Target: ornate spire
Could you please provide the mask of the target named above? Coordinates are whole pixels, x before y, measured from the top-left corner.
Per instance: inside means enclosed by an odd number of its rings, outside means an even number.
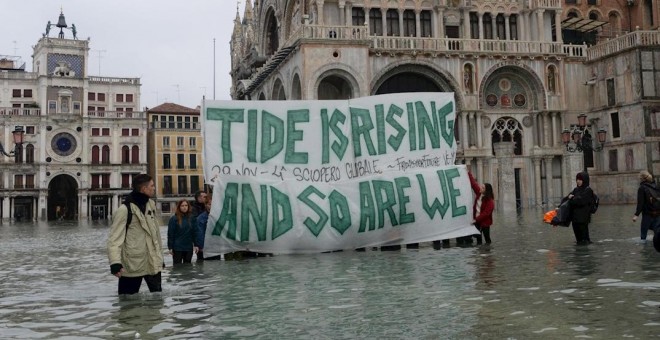
[[[253,13],[252,0],[246,0],[245,10],[244,11],[244,15],[243,19],[244,23],[248,23],[252,21],[253,15]]]

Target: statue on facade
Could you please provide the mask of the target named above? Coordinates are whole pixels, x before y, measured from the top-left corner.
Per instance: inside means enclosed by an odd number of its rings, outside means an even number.
[[[50,31],[51,25],[52,27],[51,21],[48,21],[46,28],[46,31],[45,36],[48,36]]]
[[[73,39],[76,40],[77,40],[77,32],[75,24],[72,23],[71,28],[73,36]]]

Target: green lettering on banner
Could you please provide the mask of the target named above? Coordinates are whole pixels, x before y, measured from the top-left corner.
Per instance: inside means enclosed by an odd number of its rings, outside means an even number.
[[[238,183],[228,183],[224,192],[223,206],[221,213],[215,225],[212,235],[220,236],[223,229],[226,224],[229,223],[229,227],[227,229],[227,233],[226,237],[229,239],[235,240],[237,218],[238,200]]]
[[[410,202],[410,198],[405,194],[404,190],[411,187],[410,179],[407,177],[399,177],[394,179],[396,185],[398,201],[399,201],[399,220],[400,224],[404,224],[411,223],[415,222],[415,218],[414,213],[407,213],[406,205]]]
[[[329,196],[331,217],[331,227],[338,231],[339,233],[343,235],[345,231],[349,229],[351,225],[351,216],[348,201],[346,197],[334,189]]]
[[[355,157],[362,156],[362,146],[359,140],[363,139],[366,147],[368,155],[375,155],[376,153],[370,134],[370,131],[374,129],[374,126],[371,117],[370,111],[366,109],[355,108],[351,107],[350,109],[351,117],[351,124],[352,138]]]
[[[326,108],[321,110],[323,135],[322,156],[322,163],[326,164],[330,162],[329,155],[330,150],[328,147],[330,143],[330,134],[328,129],[332,131],[337,140],[333,142],[331,148],[337,156],[339,160],[342,160],[349,145],[349,139],[344,134],[342,130],[338,125],[339,124],[343,125],[346,121],[346,115],[336,108],[333,112],[328,122],[327,112]]]
[[[465,206],[457,206],[456,197],[461,195],[460,190],[454,188],[453,178],[459,178],[460,176],[458,169],[454,168],[450,169],[444,171],[447,178],[447,185],[449,193],[451,198],[452,212],[452,216],[455,217],[464,215],[468,212]]]
[[[424,106],[423,102],[419,101],[415,103],[416,113],[418,123],[419,135],[419,150],[426,150],[426,134],[429,138],[431,143],[432,148],[440,148],[440,139],[438,126],[437,120],[433,117],[435,117],[435,110],[432,111],[432,117],[430,117]],[[433,109],[435,106],[435,102],[431,103]]]
[[[453,103],[449,102],[440,109],[438,111],[439,127],[441,131],[442,136],[445,141],[449,146],[453,146],[454,140],[454,120],[447,121],[446,117],[453,112]]]
[[[375,106],[376,116],[376,128],[378,151],[379,156],[387,152],[386,148],[385,137],[384,104],[378,104]]]
[[[374,180],[372,181],[377,210],[378,210],[378,227],[379,229],[384,227],[384,222],[385,218],[384,216],[386,210],[393,227],[399,224],[397,220],[396,215],[392,207],[396,204],[394,185],[391,181]],[[383,198],[383,193],[385,193],[385,198]]]
[[[288,196],[271,186],[271,197],[273,213],[272,224],[273,222],[272,237],[273,241],[293,228],[293,220],[291,204]]]
[[[270,113],[264,110],[262,113],[262,129],[261,152],[261,163],[264,163],[275,156],[283,150],[284,144],[284,123],[281,119]]]
[[[417,150],[416,146],[417,144],[417,139],[415,119],[415,113],[412,102],[406,104],[407,109],[408,127],[409,138],[410,150],[411,151]]]
[[[222,163],[232,163],[231,138],[231,124],[234,122],[243,122],[244,118],[244,110],[242,109],[207,108],[206,118],[210,121],[217,120],[222,122],[221,139],[222,159]]]
[[[257,162],[257,158],[256,154],[257,144],[258,110],[248,110],[248,138],[247,145],[248,143],[247,152],[247,157],[250,162]]]
[[[306,205],[310,208],[319,216],[319,220],[315,222],[309,217],[305,218],[303,223],[310,231],[314,236],[318,237],[328,220],[328,216],[326,212],[319,206],[313,201],[308,197],[313,194],[314,194],[320,198],[325,200],[325,195],[313,186],[309,186],[299,194],[297,198]]]
[[[358,232],[365,232],[368,225],[368,230],[375,230],[375,205],[373,199],[373,195],[371,191],[371,186],[369,182],[359,182],[360,208],[360,226]]]
[[[388,144],[396,151],[398,151],[404,137],[405,137],[406,129],[401,126],[396,120],[393,116],[401,117],[404,111],[399,107],[395,105],[391,105],[388,111],[386,118],[386,122],[391,126],[398,132],[396,136],[389,136],[388,140]]]
[[[442,170],[438,170],[437,172],[440,182],[440,187],[443,197],[443,203],[440,203],[437,197],[433,199],[433,202],[430,206],[429,203],[428,194],[426,184],[424,178],[422,174],[417,174],[416,176],[420,187],[422,204],[424,210],[427,214],[430,219],[433,219],[437,211],[439,213],[442,220],[448,209],[450,204],[448,194],[445,189],[446,185],[446,180],[444,172]]]
[[[261,196],[260,197],[260,207],[258,206],[250,184],[242,184],[241,189],[242,194],[241,205],[241,241],[249,241],[249,222],[250,216],[254,223],[257,235],[259,241],[265,241],[266,237],[268,214],[268,191],[266,185],[260,185]]]
[[[285,156],[285,164],[308,164],[308,154],[305,152],[295,152],[295,142],[303,140],[303,130],[296,130],[296,123],[301,122],[309,122],[309,109],[300,109],[298,110],[289,110],[287,113],[287,138]]]

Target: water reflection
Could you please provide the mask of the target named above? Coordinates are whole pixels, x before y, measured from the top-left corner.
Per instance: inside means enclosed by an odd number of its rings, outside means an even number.
[[[214,261],[171,268],[171,257],[166,257],[168,266],[163,274],[163,293],[151,294],[144,286],[141,293],[122,299],[116,296],[117,280],[110,275],[105,249],[106,236],[109,226],[104,221],[21,224],[3,223],[0,235],[0,332],[3,339],[27,339],[76,337],[105,339],[126,338],[203,338],[310,339],[401,338],[453,339],[502,338],[652,338],[660,334],[660,256],[650,245],[637,244],[638,225],[629,225],[627,218],[634,207],[609,207],[598,211],[591,226],[592,246],[575,246],[571,228],[553,228],[539,222],[543,211],[526,211],[510,216],[496,215],[491,246],[434,249],[424,244],[419,250],[347,252],[301,256],[278,256],[237,261]]]

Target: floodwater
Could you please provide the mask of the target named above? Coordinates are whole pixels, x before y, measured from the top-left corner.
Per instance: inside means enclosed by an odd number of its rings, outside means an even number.
[[[108,224],[99,222],[14,224],[6,222],[0,226],[0,339],[137,339],[233,339],[521,339],[616,338],[647,339],[660,337],[660,257],[651,244],[638,244],[639,224],[631,221],[633,206],[601,206],[591,226],[591,246],[575,246],[571,229],[544,225],[541,221],[543,210],[525,210],[517,214],[496,214],[491,246],[455,247],[437,250],[423,244],[419,250],[347,252],[299,256],[278,256],[236,261],[209,261],[178,268],[171,268],[171,257],[167,257],[168,266],[163,273],[163,293],[150,294],[144,283],[140,294],[122,299],[116,296],[117,279],[109,274],[105,246]]]

